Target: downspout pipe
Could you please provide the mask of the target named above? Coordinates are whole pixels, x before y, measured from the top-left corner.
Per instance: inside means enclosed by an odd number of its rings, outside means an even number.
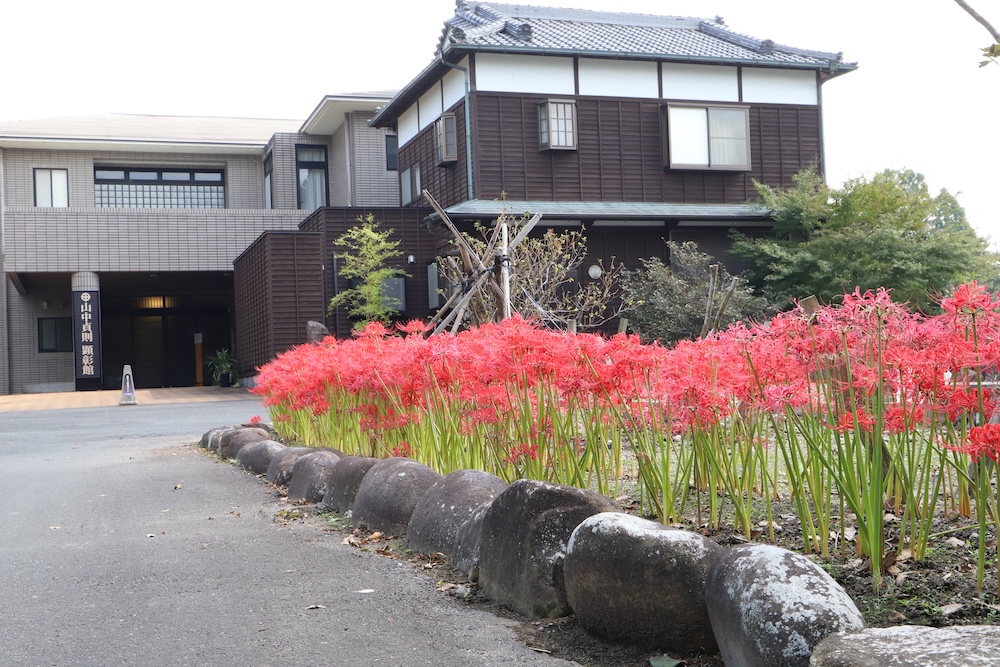
[[[443,53],[438,56],[440,64],[446,67],[462,71],[464,75],[464,84],[465,88],[464,97],[464,115],[466,142],[467,197],[470,201],[475,199],[474,193],[473,178],[472,144],[471,137],[471,113],[470,109],[471,87],[470,73],[469,68],[456,64],[445,61]]]

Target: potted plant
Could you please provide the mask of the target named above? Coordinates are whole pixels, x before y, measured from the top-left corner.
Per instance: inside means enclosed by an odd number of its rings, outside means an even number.
[[[213,378],[213,382],[220,387],[227,387],[235,385],[237,360],[234,355],[227,349],[224,348],[217,351],[215,355],[208,358],[207,362]]]

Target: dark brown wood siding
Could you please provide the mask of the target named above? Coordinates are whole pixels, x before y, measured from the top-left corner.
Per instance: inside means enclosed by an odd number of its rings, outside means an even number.
[[[417,136],[400,149],[399,158],[399,173],[419,162],[421,175],[421,187],[428,190],[442,205],[446,207],[469,199],[468,194],[466,131],[463,100],[447,110],[455,114],[457,133],[457,161],[438,166],[436,158],[436,143],[435,124],[430,125],[422,130]],[[420,198],[410,206],[428,206],[427,202]]]
[[[282,352],[306,341],[306,321],[323,321],[324,309],[322,277],[321,233],[297,231],[269,231],[264,233],[234,262],[235,316],[235,353],[240,363],[241,374],[253,374],[255,368],[269,361]]]
[[[573,151],[538,151],[537,104],[543,97],[495,93],[476,93],[473,100],[475,196],[479,199],[495,199],[505,192],[508,199],[571,201],[639,201],[685,203],[743,203],[756,196],[752,180],[783,187],[792,186],[792,175],[819,159],[821,144],[819,108],[815,106],[755,105],[750,108],[751,171],[745,172],[723,172],[663,169],[661,108],[663,100],[584,98],[576,99],[578,122],[578,149]],[[424,180],[425,186],[446,206],[466,200],[465,191],[454,187],[463,170],[443,174],[439,171]],[[428,127],[408,148],[410,161],[419,156],[423,175],[433,159],[433,134]]]
[[[348,287],[347,280],[334,274],[334,255],[343,249],[334,243],[345,231],[370,213],[381,223],[382,230],[392,230],[391,239],[399,242],[400,257],[390,262],[390,266],[403,269],[409,274],[405,281],[406,309],[398,319],[405,321],[411,319],[427,319],[430,314],[426,266],[435,258],[441,239],[430,233],[422,222],[432,211],[426,208],[325,208],[318,211],[300,225],[300,229],[316,231],[322,235],[321,245],[324,268],[323,277],[323,304],[328,303],[333,296]],[[344,308],[338,308],[335,312],[328,314],[324,320],[331,332],[341,337],[350,336],[352,324]],[[410,254],[415,258],[412,264],[407,261]]]

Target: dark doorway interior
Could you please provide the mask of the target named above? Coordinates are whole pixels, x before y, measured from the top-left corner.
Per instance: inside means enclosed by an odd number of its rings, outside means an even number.
[[[178,272],[143,274],[101,273],[104,385],[111,390],[120,387],[122,370],[126,364],[131,366],[136,388],[195,386],[197,368],[195,334],[201,333],[203,357],[202,362],[204,384],[210,384],[211,378],[203,360],[223,347],[232,350],[231,322],[233,291],[232,273],[226,272],[201,273]]]

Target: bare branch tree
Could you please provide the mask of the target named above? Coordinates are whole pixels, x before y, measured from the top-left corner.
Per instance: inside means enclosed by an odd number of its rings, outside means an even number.
[[[979,23],[989,32],[993,39],[994,43],[982,49],[984,56],[988,59],[979,63],[981,67],[985,66],[992,62],[996,63],[999,56],[1000,58],[1000,32],[984,17],[973,8],[964,0],[955,0],[956,3]]]
[[[1000,32],[986,19],[973,8],[964,0],[954,0],[961,7],[986,29],[993,38],[995,42],[1000,43]]]
[[[538,236],[525,236],[520,233],[528,221],[527,217],[518,218],[503,214],[497,224],[505,219],[517,244],[510,253],[511,289],[511,303],[513,311],[556,327],[567,328],[578,326],[582,329],[596,329],[619,315],[621,309],[618,280],[623,266],[613,261],[609,267],[600,262],[601,274],[595,279],[587,280],[580,276],[582,264],[586,258],[586,239],[582,230],[555,231],[550,229]],[[468,324],[474,326],[497,319],[502,305],[492,290],[483,290],[466,304],[469,316]],[[465,264],[452,258],[447,258],[438,264],[440,273],[450,285],[463,286],[473,275]],[[466,235],[459,243],[480,256],[489,255],[491,246],[490,241],[492,229],[480,228],[480,238]]]

